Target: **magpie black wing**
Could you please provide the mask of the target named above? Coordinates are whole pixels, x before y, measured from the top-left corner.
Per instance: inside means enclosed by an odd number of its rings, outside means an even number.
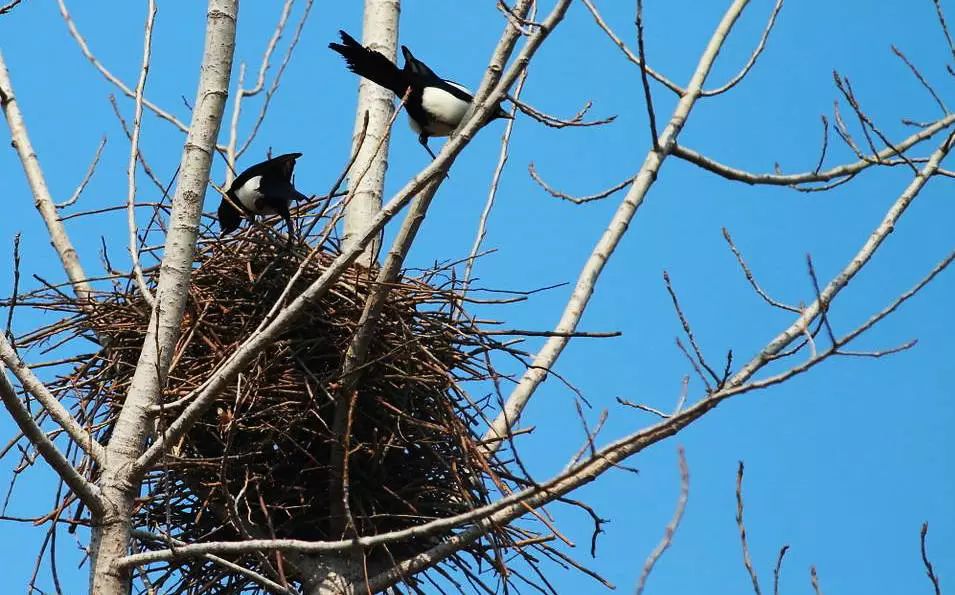
[[[247,181],[256,176],[263,176],[271,174],[275,175],[286,180],[290,180],[293,172],[296,159],[302,156],[302,153],[289,153],[274,157],[270,159],[254,165],[245,170],[237,176],[230,189],[235,189],[240,187]]]
[[[344,58],[351,71],[391,91],[399,96],[403,96],[408,86],[408,82],[403,72],[389,59],[377,51],[366,48],[344,31],[339,31],[343,43],[330,43],[329,48],[338,53]]]
[[[223,198],[218,209],[218,217],[221,233],[224,235],[230,233],[238,228],[241,222],[241,214],[237,208],[227,200]]]
[[[414,57],[410,50],[405,46],[401,46],[402,52],[405,61],[404,70],[425,83],[430,82],[441,81],[442,79],[424,63]]]

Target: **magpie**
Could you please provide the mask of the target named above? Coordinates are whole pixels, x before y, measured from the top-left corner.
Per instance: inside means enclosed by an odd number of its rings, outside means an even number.
[[[344,31],[339,30],[342,43],[330,43],[329,48],[342,55],[351,71],[389,90],[401,98],[411,88],[405,104],[411,129],[418,134],[418,141],[434,159],[434,154],[428,145],[429,137],[449,136],[463,119],[471,105],[473,97],[469,90],[457,83],[440,77],[424,63],[414,57],[406,46],[401,46],[405,66],[401,70],[381,53],[365,47]],[[498,105],[491,118],[513,118]]]
[[[240,227],[243,211],[247,216],[277,214],[283,218],[288,228],[290,243],[294,229],[289,209],[291,201],[306,200],[308,197],[297,191],[292,184],[292,177],[295,161],[303,153],[288,153],[267,160],[250,167],[237,176],[227,191],[217,211],[222,235],[230,233]]]

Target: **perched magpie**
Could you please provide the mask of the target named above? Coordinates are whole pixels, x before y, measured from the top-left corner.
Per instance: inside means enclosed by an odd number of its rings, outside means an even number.
[[[380,52],[366,48],[344,31],[339,31],[343,43],[330,43],[329,48],[342,55],[351,71],[393,92],[399,97],[403,97],[410,86],[410,93],[405,104],[410,126],[419,136],[419,141],[434,159],[434,154],[427,144],[429,137],[449,136],[465,116],[473,100],[472,94],[464,87],[452,81],[441,78],[425,64],[415,58],[406,46],[401,47],[405,63],[401,70]],[[513,117],[498,106],[492,118],[510,118]]]
[[[289,206],[292,200],[305,200],[309,198],[296,190],[291,182],[295,161],[303,153],[290,153],[275,157],[250,167],[237,176],[227,191],[218,209],[218,214],[221,231],[223,235],[230,233],[239,227],[243,212],[248,216],[276,214],[281,215],[287,224],[290,242],[293,232],[293,224],[289,210]]]

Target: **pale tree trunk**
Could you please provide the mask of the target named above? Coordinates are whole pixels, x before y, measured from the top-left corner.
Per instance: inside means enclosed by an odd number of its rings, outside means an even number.
[[[374,216],[381,208],[385,177],[388,163],[389,125],[395,110],[393,93],[359,76],[359,87],[353,145],[358,145],[364,129],[364,139],[359,147],[353,146],[353,153],[357,148],[358,154],[350,172],[350,185],[353,195],[345,210],[343,244],[344,251],[350,249],[369,226]],[[363,27],[363,44],[395,61],[399,24],[400,0],[365,0]],[[380,236],[371,242],[357,262],[368,266],[376,262],[381,243]],[[369,118],[365,129],[365,113]]]
[[[345,209],[343,241],[343,250],[347,251],[356,246],[381,208],[388,162],[389,128],[395,112],[394,93],[360,77],[352,152],[358,152],[349,174],[349,184],[352,195]],[[362,561],[347,553],[319,556],[296,555],[290,561],[300,574],[309,595],[336,595],[352,592]],[[395,61],[399,26],[400,0],[365,0],[364,9],[362,43]],[[381,233],[368,244],[355,262],[368,267],[376,263],[381,246]],[[337,501],[332,504],[335,509],[342,509]]]
[[[205,48],[191,126],[185,142],[178,185],[173,200],[169,227],[156,295],[156,302],[131,386],[108,445],[100,483],[107,509],[100,518],[95,519],[91,549],[92,569],[92,592],[98,595],[122,595],[130,591],[130,577],[127,569],[116,569],[114,562],[128,553],[134,497],[138,496],[143,472],[135,463],[142,452],[151,426],[149,408],[158,401],[179,333],[181,321],[188,295],[188,287],[202,207],[229,85],[234,50],[237,0],[209,0]]]

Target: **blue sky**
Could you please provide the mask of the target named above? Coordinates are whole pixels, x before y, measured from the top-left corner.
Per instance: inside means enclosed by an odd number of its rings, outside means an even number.
[[[881,349],[918,337],[917,348],[890,358],[833,360],[783,386],[731,400],[686,431],[629,461],[641,474],[613,472],[576,494],[611,520],[590,565],[625,592],[632,590],[645,557],[659,539],[679,492],[675,445],[685,445],[691,473],[690,503],[675,541],[650,578],[648,593],[748,593],[736,535],[734,489],[736,461],[746,461],[747,522],[753,559],[767,592],[779,546],[791,545],[782,577],[785,593],[810,592],[808,566],[816,564],[824,593],[929,593],[918,553],[918,530],[929,521],[929,550],[945,588],[955,582],[955,465],[951,456],[955,418],[955,318],[950,314],[955,278],[950,271],[859,342],[858,349]],[[672,340],[680,331],[661,280],[668,270],[703,349],[716,361],[731,347],[742,362],[792,320],[766,308],[747,286],[722,238],[721,227],[728,227],[766,291],[794,305],[814,297],[804,262],[810,252],[823,283],[847,263],[910,179],[906,168],[870,172],[827,194],[811,194],[731,183],[671,158],[602,278],[582,329],[623,331],[622,338],[574,342],[558,367],[592,401],[591,423],[609,407],[605,441],[653,422],[647,415],[615,405],[616,396],[671,409],[688,366]],[[822,113],[832,115],[833,69],[850,78],[863,106],[892,139],[912,134],[900,121],[937,119],[940,110],[889,48],[894,42],[953,103],[946,61],[952,62],[929,0],[902,2],[804,0],[786,5],[765,54],[745,82],[728,94],[702,102],[694,110],[680,141],[719,160],[756,171],[813,169],[818,156]],[[589,99],[595,116],[619,115],[610,127],[556,131],[519,116],[486,245],[498,251],[480,261],[476,272],[488,288],[529,289],[573,280],[617,204],[615,198],[580,207],[548,197],[526,174],[531,161],[549,183],[568,192],[589,194],[634,174],[647,150],[646,114],[638,75],[577,2],[533,64],[523,99],[547,112],[570,115]],[[28,0],[0,21],[0,43],[51,190],[60,201],[71,195],[103,134],[109,139],[102,163],[77,208],[107,207],[125,200],[128,147],[106,99],[115,91],[80,54],[50,1]],[[357,80],[326,47],[341,27],[359,36],[360,2],[317,3],[268,119],[244,164],[272,151],[302,151],[296,182],[306,193],[326,191],[349,154]],[[937,179],[922,193],[869,267],[849,286],[831,312],[836,331],[847,331],[915,283],[954,248],[952,179]],[[440,74],[474,87],[503,25],[492,3],[406,0],[401,16],[400,39]],[[457,162],[436,200],[409,261],[413,267],[467,255],[493,170],[504,123],[495,121],[482,132]],[[187,121],[202,47],[203,2],[160,2],[147,96]],[[727,2],[646,1],[647,52],[653,67],[684,84]],[[523,443],[524,459],[540,479],[559,471],[584,440],[569,391],[553,379],[544,384],[523,418],[537,429]],[[88,1],[70,7],[98,57],[132,87],[138,74],[145,3]],[[22,231],[25,273],[62,277],[12,150],[0,151],[0,178],[8,211],[0,221],[0,255]],[[99,236],[105,234],[114,263],[124,261],[124,215],[75,220],[67,225],[89,271],[98,271]],[[746,60],[772,5],[759,0],[749,8],[715,66],[709,87],[727,80]],[[6,585],[26,584],[43,530],[7,523],[0,534]],[[240,10],[238,59],[255,68],[278,14],[278,3],[245,1]],[[571,289],[563,287],[490,313],[517,328],[552,328]],[[144,123],[143,152],[163,179],[170,178],[182,149],[182,134],[150,115]],[[387,190],[396,190],[429,159],[402,122],[392,142]],[[24,516],[49,510],[49,472],[36,470],[20,481],[8,513]],[[579,545],[573,555],[587,561],[590,526],[581,513],[554,508],[561,529]],[[600,593],[602,587],[576,572],[554,568],[550,579],[561,593]],[[62,574],[68,594],[85,589],[85,573],[74,569],[71,538],[61,534]],[[607,20],[632,43],[632,3],[600,2]],[[656,110],[661,122],[673,108],[673,97],[655,85]],[[833,139],[827,164],[851,161],[853,154]],[[15,322],[21,332],[44,321],[38,314],[20,311]],[[0,296],[10,292],[10,273],[0,273]],[[144,180],[140,182],[142,201],[158,198]],[[12,423],[0,415],[0,436],[12,435]],[[119,99],[126,118],[132,118],[132,102]],[[5,477],[14,460],[0,462]],[[212,176],[224,178],[221,161]]]

